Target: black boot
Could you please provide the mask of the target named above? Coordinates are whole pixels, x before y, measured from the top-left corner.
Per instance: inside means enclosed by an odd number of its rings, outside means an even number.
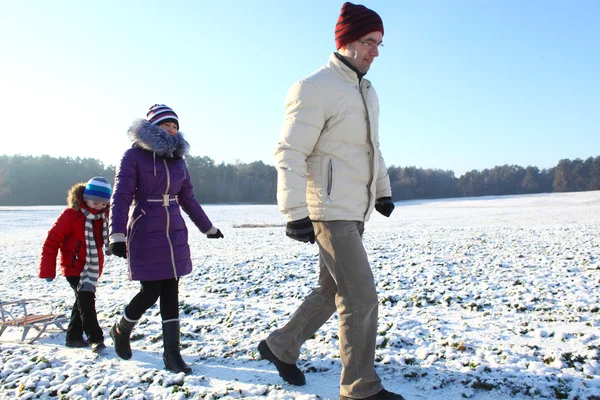
[[[120,358],[127,360],[131,359],[132,355],[130,344],[130,338],[132,330],[138,321],[136,320],[131,320],[126,317],[124,313],[119,322],[115,323],[110,330],[110,334],[113,340],[115,351]]]
[[[280,376],[287,382],[293,385],[300,386],[304,385],[306,383],[305,376],[301,370],[294,364],[286,363],[280,360],[273,354],[266,341],[267,340],[263,340],[259,343],[258,348],[259,352],[262,358],[267,360],[274,364],[278,371]]]
[[[188,374],[192,372],[192,370],[184,361],[180,353],[180,324],[179,320],[171,320],[163,323],[163,337],[164,349],[163,358],[166,369],[177,373],[182,372]]]

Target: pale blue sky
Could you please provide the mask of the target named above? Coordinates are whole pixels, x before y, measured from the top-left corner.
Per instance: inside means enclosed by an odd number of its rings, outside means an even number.
[[[283,99],[290,85],[323,65],[334,48],[334,27],[343,1],[322,0],[190,1],[29,1],[4,2],[0,26],[0,108],[3,113],[1,154],[24,154],[99,158],[107,164],[116,164],[129,143],[125,132],[133,119],[143,117],[151,104],[166,103],[178,112],[182,129],[191,145],[191,155],[206,155],[221,163],[261,161],[273,165],[273,153],[283,118]],[[600,2],[593,0],[501,0],[375,1],[360,2],[378,12],[385,22],[384,48],[367,75],[378,92],[381,106],[380,136],[383,153],[388,165],[451,169],[459,176],[466,171],[506,164],[535,165],[541,168],[553,167],[561,158],[584,158],[600,155]]]

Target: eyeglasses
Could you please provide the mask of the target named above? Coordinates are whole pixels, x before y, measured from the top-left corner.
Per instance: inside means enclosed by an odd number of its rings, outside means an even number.
[[[372,40],[358,40],[358,42],[359,42],[367,47],[372,50],[377,49],[375,48],[380,49],[384,47],[383,43],[378,43]]]

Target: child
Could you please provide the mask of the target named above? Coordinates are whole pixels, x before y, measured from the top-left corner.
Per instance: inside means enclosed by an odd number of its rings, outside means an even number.
[[[56,276],[56,261],[59,250],[61,254],[60,264],[62,272],[75,293],[75,299],[67,332],[66,346],[80,348],[89,346],[93,352],[100,353],[105,349],[103,332],[98,322],[95,306],[95,292],[99,277],[102,273],[104,261],[103,246],[108,244],[108,205],[112,190],[110,183],[104,177],[94,177],[86,183],[78,183],[69,190],[67,200],[68,208],[64,210],[48,233],[42,250],[39,277],[51,282]],[[87,343],[83,338],[84,331],[87,337]]]
[[[179,131],[178,115],[170,108],[160,103],[151,107],[147,114],[147,119],[137,119],[130,128],[128,134],[133,144],[124,154],[116,173],[114,194],[112,198],[110,228],[110,252],[116,256],[127,258],[130,279],[140,281],[140,291],[126,307],[121,318],[110,330],[117,355],[124,359],[131,359],[130,336],[133,328],[145,312],[160,299],[164,349],[163,360],[167,370],[189,374],[192,370],[185,362],[180,353],[180,331],[178,289],[179,278],[190,273],[192,269],[187,229],[181,210],[188,214],[195,226],[209,238],[223,238],[223,234],[212,223],[196,200],[184,158],[190,146]],[[130,215],[129,210],[133,203],[134,209]]]

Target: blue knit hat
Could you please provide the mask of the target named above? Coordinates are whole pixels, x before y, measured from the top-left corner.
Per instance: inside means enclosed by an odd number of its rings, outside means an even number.
[[[112,187],[108,180],[102,177],[94,177],[88,181],[84,190],[83,195],[83,199],[86,201],[94,201],[108,203],[110,199],[112,192]]]

